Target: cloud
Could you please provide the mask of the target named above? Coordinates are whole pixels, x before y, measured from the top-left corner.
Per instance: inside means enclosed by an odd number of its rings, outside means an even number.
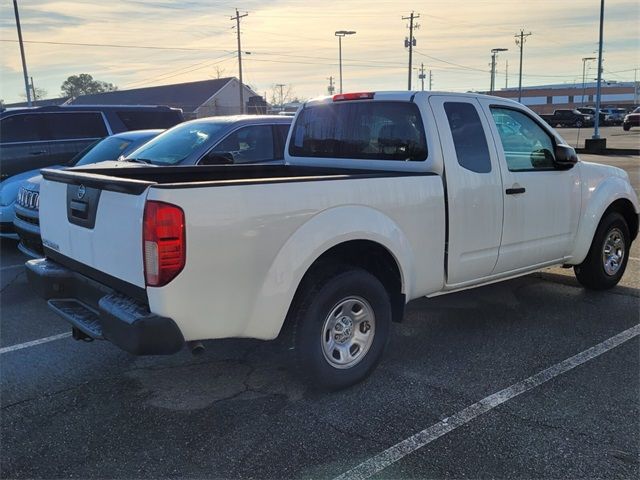
[[[593,54],[597,46],[599,10],[593,0],[517,2],[501,0],[459,3],[448,0],[433,0],[429,2],[350,0],[325,0],[321,3],[299,0],[237,1],[239,10],[250,14],[242,20],[242,48],[252,53],[245,56],[245,80],[262,93],[276,83],[292,84],[298,95],[311,96],[325,93],[329,76],[338,77],[337,42],[333,31],[341,29],[357,30],[357,34],[343,40],[344,82],[347,89],[401,89],[406,87],[407,52],[403,45],[407,30],[402,18],[414,8],[421,7],[414,68],[422,61],[433,73],[435,87],[444,91],[487,88],[490,50],[496,47],[510,48],[498,58],[498,84],[502,84],[507,59],[511,73],[517,70],[518,54],[513,35],[522,28],[533,33],[525,45],[525,84],[557,83],[573,81],[581,75],[581,57]],[[36,82],[53,94],[68,75],[87,72],[100,79],[116,83],[120,87],[189,81],[214,77],[216,65],[225,69],[225,75],[236,75],[237,65],[232,56],[213,60],[236,49],[234,23],[229,19],[236,11],[227,2],[206,0],[96,1],[35,0],[20,3],[25,40],[192,48],[201,50],[183,51],[26,44],[29,69]],[[605,70],[612,72],[637,68],[640,61],[637,26],[640,21],[640,6],[634,1],[608,0],[605,15]],[[16,43],[1,43],[3,68],[0,97],[8,101],[17,99],[22,87],[20,59]],[[0,39],[16,39],[15,25],[6,8],[0,21]],[[618,73],[616,79],[633,79],[633,72]]]

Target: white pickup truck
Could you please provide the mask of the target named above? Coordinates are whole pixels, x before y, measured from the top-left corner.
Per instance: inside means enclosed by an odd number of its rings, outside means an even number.
[[[414,298],[439,295],[511,278],[553,265],[573,266],[578,279],[586,288],[603,289],[615,286],[625,271],[631,244],[638,232],[638,201],[624,170],[578,160],[574,150],[533,112],[513,101],[481,95],[422,92],[379,92],[338,95],[309,101],[298,111],[286,145],[286,165],[186,167],[152,167],[106,164],[63,171],[43,170],[41,228],[46,257],[26,263],[29,280],[55,311],[72,324],[75,339],[103,338],[134,354],[169,354],[205,339],[244,337],[270,340],[287,331],[301,374],[315,385],[330,389],[343,388],[366,377],[380,360],[393,321],[401,321],[405,304]]]

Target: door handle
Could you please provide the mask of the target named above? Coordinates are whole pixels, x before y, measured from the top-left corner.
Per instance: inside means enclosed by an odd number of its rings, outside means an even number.
[[[519,187],[515,188],[507,188],[505,193],[508,195],[520,194],[525,193],[526,189],[523,187]]]
[[[41,150],[39,151],[35,151],[29,152],[29,154],[34,156],[41,155],[47,153],[46,150]]]

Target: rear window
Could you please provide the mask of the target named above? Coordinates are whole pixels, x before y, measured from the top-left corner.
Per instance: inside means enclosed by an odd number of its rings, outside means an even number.
[[[181,122],[181,119],[176,111],[130,111],[119,111],[115,113],[128,130],[155,129],[164,129],[169,128]]]
[[[407,102],[375,101],[368,102],[331,103],[308,107],[303,109],[296,120],[289,148],[289,155],[299,157],[322,157],[371,160],[420,161],[427,159],[427,149],[424,129],[419,110],[415,104]]]
[[[42,114],[42,118],[46,122],[48,135],[47,140],[62,140],[83,139],[98,138],[105,137],[108,133],[102,115],[97,112],[69,112],[67,113],[50,113]]]

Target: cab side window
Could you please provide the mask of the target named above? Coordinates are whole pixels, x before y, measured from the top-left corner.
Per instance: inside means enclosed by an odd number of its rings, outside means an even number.
[[[554,169],[554,142],[551,136],[535,121],[531,117],[520,111],[506,108],[492,107],[491,112],[499,134],[503,148],[507,165],[510,171],[529,171]]]
[[[458,162],[465,169],[478,173],[487,173],[491,172],[491,162],[485,133],[480,119],[474,104],[463,102],[445,102],[444,107],[450,127]]]
[[[260,125],[256,126],[248,126],[240,129],[232,133],[213,148],[212,152],[217,152],[224,153],[229,152],[233,154],[235,163],[248,163],[272,160],[275,158],[273,137],[271,125]]]

